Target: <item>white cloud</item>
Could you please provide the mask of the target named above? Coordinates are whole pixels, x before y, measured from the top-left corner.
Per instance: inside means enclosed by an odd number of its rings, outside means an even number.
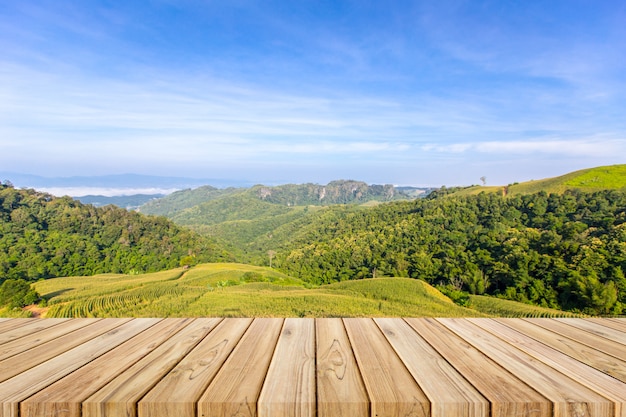
[[[586,139],[562,140],[558,139],[535,140],[489,141],[470,143],[457,143],[441,145],[433,144],[424,145],[420,148],[426,152],[433,151],[443,153],[458,153],[475,152],[489,154],[508,154],[512,155],[531,154],[537,153],[542,154],[558,155],[566,157],[611,157],[620,154],[626,153],[626,139],[603,138],[590,138]]]
[[[109,197],[116,196],[127,196],[139,194],[144,194],[148,195],[157,194],[171,194],[179,189],[161,188],[112,188],[90,187],[54,187],[44,188],[37,188],[38,191],[60,197],[64,196],[79,197],[90,195],[96,195]]]

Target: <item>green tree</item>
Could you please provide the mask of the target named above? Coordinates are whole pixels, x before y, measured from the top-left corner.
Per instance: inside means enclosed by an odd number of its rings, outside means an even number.
[[[25,281],[21,279],[10,279],[3,282],[0,286],[0,305],[8,306],[10,308],[20,308],[35,303],[40,297],[38,293]]]

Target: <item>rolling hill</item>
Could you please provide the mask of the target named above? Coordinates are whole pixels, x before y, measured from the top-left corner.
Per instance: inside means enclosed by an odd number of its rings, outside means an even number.
[[[368,185],[362,181],[332,181],[328,185],[306,184],[290,184],[272,187],[259,185],[249,188],[237,188],[219,189],[209,186],[177,192],[160,199],[152,201],[140,207],[139,212],[166,216],[178,224],[192,229],[202,234],[213,238],[244,262],[261,263],[268,249],[264,243],[282,229],[293,230],[295,225],[311,224],[315,222],[320,212],[327,208],[342,205],[353,207],[368,207],[384,202],[413,199],[417,189],[410,187],[403,187],[401,192],[391,185]]]
[[[492,192],[510,196],[515,195],[530,194],[539,192],[554,193],[561,194],[567,190],[577,190],[589,192],[614,189],[626,189],[626,164],[620,165],[603,166],[580,170],[556,177],[511,184],[507,186],[474,186],[465,188],[449,195],[473,195],[482,192]]]
[[[240,264],[201,264],[189,270],[177,269],[141,275],[100,275],[91,280],[80,277],[57,278],[35,283],[35,289],[46,299],[47,307],[39,311],[47,317],[200,317],[208,316],[231,317],[419,317],[425,316],[448,317],[478,317],[494,314],[459,306],[422,280],[399,278],[383,278],[344,282],[312,287],[302,281],[271,269]],[[511,303],[500,309],[498,316],[571,316],[556,310],[542,309]],[[500,300],[493,299],[493,303],[499,304]]]
[[[397,188],[391,185],[369,185],[363,182],[348,180],[337,180],[326,185],[310,184],[289,184],[277,186],[256,185],[250,188],[232,188],[220,189],[210,186],[205,186],[194,189],[187,189],[173,193],[165,197],[148,203],[140,207],[140,211],[147,214],[163,215],[168,217],[172,217],[185,210],[206,203],[220,199],[237,199],[256,200],[271,204],[285,207],[302,206],[326,206],[340,204],[362,204],[373,201],[382,202],[411,199],[420,194],[421,189],[413,187],[403,187]]]
[[[69,275],[90,275],[105,272],[142,272],[155,271],[179,266],[182,259],[191,256],[201,261],[216,261],[229,256],[211,240],[185,229],[162,217],[147,216],[112,206],[99,208],[83,204],[68,197],[59,198],[27,189],[19,190],[5,184],[0,184],[0,284],[6,279],[23,279],[29,281]]]

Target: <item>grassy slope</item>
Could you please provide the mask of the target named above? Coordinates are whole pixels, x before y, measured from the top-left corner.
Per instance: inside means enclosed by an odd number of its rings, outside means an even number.
[[[179,269],[144,275],[101,275],[94,277],[71,277],[46,280],[34,284],[38,292],[48,300],[47,317],[191,317],[213,316],[284,317],[393,317],[412,316],[459,317],[492,315],[517,316],[559,315],[559,311],[537,308],[503,300],[490,299],[485,313],[455,305],[448,298],[423,281],[404,278],[382,278],[343,282],[309,289],[304,282],[267,268],[238,264],[204,264],[187,271]],[[0,315],[15,315],[0,311]]]
[[[571,189],[579,189],[587,191],[595,191],[609,189],[618,189],[626,187],[626,164],[619,165],[605,166],[586,169],[569,173],[561,176],[539,180],[534,180],[517,184],[508,185],[507,192],[508,195],[522,194],[530,194],[542,191],[549,193],[562,193],[566,190]],[[504,186],[473,186],[460,191],[453,195],[470,195],[477,194],[481,192],[493,192],[502,193]]]

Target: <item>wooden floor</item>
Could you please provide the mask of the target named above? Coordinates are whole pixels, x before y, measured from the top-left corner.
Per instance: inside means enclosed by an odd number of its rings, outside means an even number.
[[[174,416],[407,416],[626,416],[626,319],[224,319],[202,318],[198,319],[0,319],[0,416]]]

